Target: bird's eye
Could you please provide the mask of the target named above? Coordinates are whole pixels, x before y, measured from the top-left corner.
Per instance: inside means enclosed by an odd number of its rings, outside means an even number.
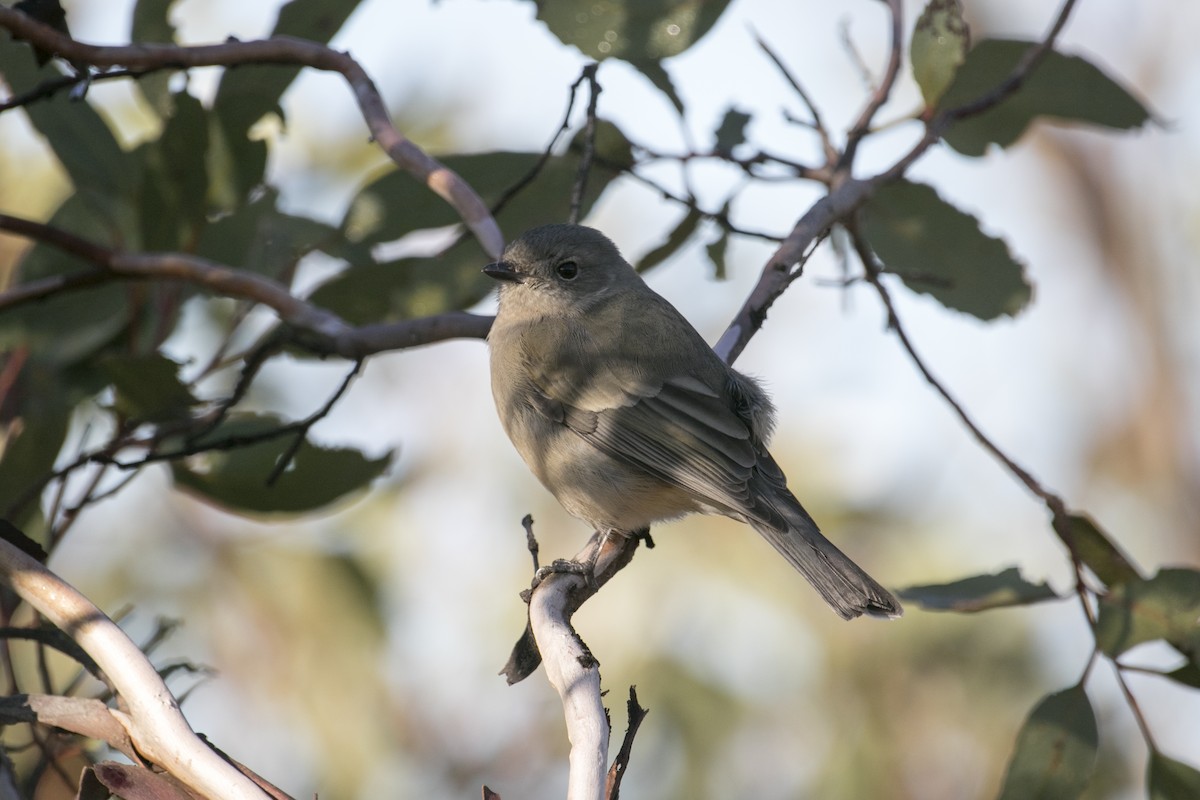
[[[556,266],[556,271],[559,276],[566,280],[573,280],[578,274],[578,267],[575,261],[565,261]]]

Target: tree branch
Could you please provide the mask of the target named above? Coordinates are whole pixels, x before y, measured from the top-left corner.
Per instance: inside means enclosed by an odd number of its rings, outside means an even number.
[[[382,98],[370,77],[350,55],[311,41],[282,36],[248,42],[230,41],[220,44],[189,47],[163,44],[134,44],[126,46],[99,46],[82,43],[14,9],[0,7],[0,25],[30,44],[74,62],[107,67],[119,66],[132,70],[186,69],[194,67],[257,64],[293,64],[341,74],[349,85],[373,139],[397,165],[422,182],[452,206],[478,239],[483,249],[490,257],[498,258],[503,250],[503,237],[497,224],[480,197],[461,177],[425,153],[394,127]]]
[[[601,800],[606,792],[609,725],[607,713],[603,705],[598,662],[571,625],[570,618],[578,607],[631,560],[638,544],[637,537],[611,536],[596,532],[576,558],[580,564],[593,564],[593,574],[587,577],[569,572],[552,572],[532,591],[529,600],[529,628],[544,662],[548,680],[560,695],[570,743],[568,800]]]
[[[37,611],[69,635],[94,659],[125,702],[128,713],[111,711],[125,727],[136,750],[175,776],[201,795],[222,800],[260,800],[265,796],[255,784],[214,752],[191,730],[176,701],[152,665],[125,632],[78,591],[39,563],[7,542],[0,539],[0,578]]]
[[[334,354],[353,361],[386,350],[401,349],[453,338],[485,338],[493,319],[461,311],[401,322],[355,327],[328,311],[292,295],[286,287],[274,280],[199,257],[180,253],[129,253],[100,245],[52,226],[0,213],[0,228],[40,241],[91,262],[98,270],[55,276],[18,285],[0,294],[0,311],[49,297],[61,292],[76,290],[115,280],[179,281],[193,284],[219,295],[253,301],[271,308],[295,332],[298,343],[321,354]]]

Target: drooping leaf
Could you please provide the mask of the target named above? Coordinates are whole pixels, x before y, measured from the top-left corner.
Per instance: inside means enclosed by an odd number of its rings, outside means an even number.
[[[1200,796],[1200,771],[1190,765],[1170,758],[1156,751],[1151,751],[1147,772],[1148,800],[1194,800]]]
[[[351,249],[332,253],[354,259],[350,267],[315,290],[309,299],[355,324],[393,321],[469,307],[494,289],[494,282],[480,272],[488,259],[472,236],[464,239],[437,258],[409,258],[377,264],[368,255],[373,246],[392,241],[415,230],[448,225],[459,221],[456,212],[408,175],[393,170],[366,185],[353,200],[340,228]],[[523,182],[542,158],[538,153],[497,152],[445,157],[442,162],[469,182],[492,208],[504,201],[496,217],[502,229],[513,236],[535,226],[565,220],[578,173],[578,138],[566,155],[550,157],[535,177],[514,194],[509,191]],[[589,176],[581,210],[585,215],[609,184],[632,160],[630,144],[617,127],[602,121],[597,124],[593,167]]]
[[[909,587],[898,592],[902,599],[914,602],[928,610],[941,611],[976,612],[994,608],[1031,604],[1060,597],[1045,583],[1030,583],[1021,576],[1019,569],[1013,567],[996,574],[974,576],[945,584],[925,585]]]
[[[52,96],[22,107],[35,128],[54,152],[76,189],[92,189],[112,204],[123,201],[136,183],[136,164],[121,148],[110,129],[89,101],[72,101],[67,92],[58,92]],[[38,69],[28,48],[7,38],[0,40],[0,73],[14,94],[22,93],[45,81],[61,77],[62,73],[50,66]]]
[[[965,312],[984,320],[991,320],[1003,315],[1015,315],[1029,302],[1032,292],[1021,265],[1012,257],[1003,241],[984,234],[979,228],[978,220],[941,199],[932,187],[902,180],[880,187],[864,206],[862,231],[887,270],[898,275],[908,288],[931,296],[949,308]]]
[[[413,258],[381,263],[373,262],[349,269],[317,288],[309,298],[310,302],[331,311],[352,324],[386,323],[426,316],[465,308],[479,301],[492,287],[490,280],[481,274],[482,257],[464,242],[457,245],[441,258]]]
[[[1130,581],[1113,586],[1108,594],[1101,597],[1095,634],[1098,646],[1110,656],[1116,657],[1138,644],[1159,639],[1166,640],[1186,654],[1200,654],[1200,571],[1182,568],[1163,568],[1151,579]]]
[[[1091,518],[1082,514],[1067,514],[1055,518],[1053,526],[1056,533],[1073,553],[1102,581],[1109,587],[1140,579],[1142,575],[1106,532],[1101,531]]]
[[[663,243],[653,249],[640,259],[636,267],[637,271],[642,273],[646,272],[665,261],[678,252],[694,234],[703,217],[697,209],[691,207],[686,214],[669,234]]]
[[[0,454],[0,515],[19,528],[30,528],[29,522],[39,510],[40,493],[37,489],[51,472],[66,437],[71,415],[72,405],[56,368],[32,361],[23,367],[19,385],[13,388],[22,395],[18,398],[8,398],[7,403],[19,402],[21,409],[15,422],[10,422],[3,450]]]
[[[577,48],[587,56],[596,60],[619,58],[628,62],[649,79],[665,94],[679,112],[683,112],[683,104],[660,61],[684,52],[706,34],[725,10],[729,0],[603,0],[599,3],[588,0],[557,0],[536,3],[538,17],[560,41]]]
[[[564,0],[552,3],[537,2],[537,16],[563,43],[574,46],[589,57],[598,60],[614,57],[626,60],[646,59],[659,60],[680,54],[704,36],[724,11],[728,0],[586,0]]]
[[[1081,796],[1095,768],[1098,746],[1098,735],[1094,711],[1082,686],[1078,685],[1046,697],[1035,707],[1019,733],[1000,796],[1000,800],[1069,800]]]
[[[291,462],[274,483],[268,485],[268,480],[294,440],[294,433],[256,442],[263,433],[281,428],[287,423],[271,415],[234,415],[195,445],[216,448],[185,462],[173,462],[172,469],[176,485],[205,500],[234,511],[252,513],[302,513],[316,510],[365,488],[387,469],[391,461],[391,451],[373,460],[355,449],[322,447],[305,440],[295,452]]]
[[[1017,90],[993,108],[954,122],[944,138],[949,145],[964,155],[981,157],[992,142],[1004,148],[1016,142],[1035,118],[1049,117],[1064,121],[1086,123],[1122,130],[1140,127],[1150,119],[1149,110],[1128,91],[1094,65],[1082,58],[1051,51],[1043,58]],[[975,101],[1003,84],[1027,49],[1037,45],[1033,42],[993,39],[980,42],[971,50],[939,103],[939,109],[952,109]]]
[[[910,57],[913,68],[914,77],[921,90],[927,106],[935,106],[952,81],[960,65],[964,62],[970,43],[969,31],[960,0],[931,0],[917,20],[910,43]]]
[[[271,189],[261,193],[254,201],[207,225],[204,229],[197,246],[197,254],[234,268],[266,275],[277,279],[290,280],[290,271],[299,259],[311,252],[339,241],[340,235],[337,230],[323,223],[304,217],[285,214],[277,209],[277,193]]]
[[[209,124],[206,111],[198,100],[184,91],[173,97],[170,104],[172,109],[159,139],[142,145],[142,153],[145,164],[142,174],[141,204],[141,226],[143,246],[150,251],[194,251],[196,238],[206,222],[208,183],[207,161]]]
[[[24,345],[34,354],[50,362],[66,365],[75,363],[87,357],[108,342],[129,323],[130,315],[126,287],[112,282],[95,287],[58,293],[38,302],[21,305],[0,314],[0,350]],[[124,234],[119,225],[91,192],[77,192],[69,197],[52,216],[49,224],[100,244],[110,244],[120,240]],[[96,271],[95,265],[40,242],[27,252],[18,267],[18,283],[29,283],[58,276],[72,276]]]
[[[132,17],[130,42],[141,44],[147,43],[170,44],[175,41],[175,30],[169,19],[171,9],[177,0],[137,0]],[[150,107],[163,119],[171,116],[173,109],[173,99],[168,88],[172,73],[166,69],[141,76],[133,82]]]
[[[187,417],[190,408],[198,402],[179,377],[180,364],[159,353],[140,356],[120,355],[108,356],[100,361],[100,368],[115,388],[115,410],[128,419],[146,422],[160,422]]]
[[[1196,659],[1200,658],[1200,653],[1193,660],[1186,663],[1180,667],[1167,674],[1167,677],[1176,682],[1195,689],[1200,689],[1200,665]]]
[[[224,153],[221,163],[230,171],[225,174],[238,198],[244,198],[261,183],[265,169],[267,148],[265,142],[250,140],[247,135],[253,125],[268,114],[275,113],[284,118],[279,100],[301,70],[300,65],[246,65],[236,69],[227,69],[222,76],[212,108],[217,122],[214,141]],[[325,44],[334,36],[358,5],[358,0],[292,0],[281,8],[271,36],[287,35]]]
[[[726,111],[716,132],[716,151],[723,153],[728,153],[745,141],[745,129],[751,118],[748,114],[731,107]]]

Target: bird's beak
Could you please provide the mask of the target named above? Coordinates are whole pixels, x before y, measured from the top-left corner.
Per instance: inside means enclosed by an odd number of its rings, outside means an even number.
[[[524,275],[516,271],[511,264],[503,261],[499,261],[486,265],[482,270],[483,273],[496,280],[515,283],[523,283],[525,279]]]

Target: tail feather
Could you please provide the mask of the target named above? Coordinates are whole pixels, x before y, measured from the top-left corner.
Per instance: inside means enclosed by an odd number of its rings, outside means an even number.
[[[899,601],[853,561],[822,535],[814,521],[796,502],[794,507],[776,508],[788,524],[783,529],[758,520],[750,520],[752,526],[807,579],[839,616],[847,620],[863,615],[891,618],[902,616],[903,609]]]

